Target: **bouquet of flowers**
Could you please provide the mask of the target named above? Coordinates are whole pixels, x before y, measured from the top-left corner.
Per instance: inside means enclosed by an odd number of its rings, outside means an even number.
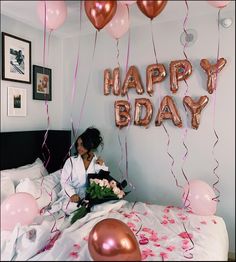
[[[124,192],[123,190],[127,185],[127,183],[125,179],[122,183],[120,183],[111,176],[109,175],[109,171],[100,170],[98,174],[88,174],[88,185],[85,198],[80,200],[77,205],[79,208],[73,212],[75,213],[71,219],[72,224],[77,220],[85,216],[90,210],[92,206],[103,203],[107,201],[113,200],[117,200],[121,199],[130,192]]]

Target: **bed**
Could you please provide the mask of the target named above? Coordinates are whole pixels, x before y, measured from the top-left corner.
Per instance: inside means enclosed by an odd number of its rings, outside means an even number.
[[[149,204],[142,202],[130,202],[123,199],[118,201],[110,201],[94,206],[88,214],[71,225],[70,220],[61,210],[54,212],[45,212],[35,219],[33,224],[26,226],[16,225],[13,231],[1,230],[1,260],[8,261],[12,260],[19,261],[92,261],[88,246],[89,233],[96,224],[106,218],[114,218],[123,221],[132,231],[137,240],[143,261],[228,261],[228,235],[223,217],[215,216],[199,216],[183,210],[178,207]],[[1,174],[5,170],[16,169],[33,162],[36,158],[41,157],[41,147],[45,131],[29,131],[27,132],[11,132],[1,133]],[[48,144],[51,154],[51,162],[48,166],[48,174],[44,175],[45,191],[54,190],[52,199],[37,200],[39,205],[44,206],[47,200],[52,202],[57,200],[57,195],[59,191],[60,171],[71,143],[69,131],[50,131],[48,137]],[[40,189],[41,182],[39,177],[33,179],[30,175],[14,184],[15,192],[27,192],[33,194]],[[21,154],[23,145],[24,145],[24,156],[17,157]]]

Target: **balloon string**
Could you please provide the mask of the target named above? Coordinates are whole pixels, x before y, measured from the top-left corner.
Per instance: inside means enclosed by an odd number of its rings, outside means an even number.
[[[82,118],[83,112],[84,107],[88,91],[89,85],[91,74],[91,67],[90,69],[88,79],[86,85],[85,93],[83,99],[81,108],[79,116],[79,118],[76,131],[75,134],[75,138],[77,137],[78,131],[80,126],[80,122]],[[92,57],[92,63],[93,65],[95,52],[96,47],[97,37],[97,33],[98,31],[96,30],[94,42],[93,52]],[[68,150],[67,154],[65,155],[64,162],[67,158],[69,154],[70,156],[70,152],[76,141],[76,139],[75,139],[74,139]]]
[[[150,20],[151,28],[152,42],[154,54],[155,56],[156,64],[158,64],[157,54],[155,45],[153,31],[153,27],[152,20]]]
[[[214,90],[213,99],[213,128],[214,134],[216,139],[213,145],[212,154],[213,158],[216,163],[215,167],[213,169],[213,174],[214,174],[216,178],[216,182],[213,183],[213,188],[217,193],[216,197],[212,198],[212,200],[219,202],[220,202],[220,192],[218,188],[216,186],[219,182],[220,181],[219,176],[216,172],[216,171],[219,166],[219,162],[215,156],[215,148],[217,144],[219,141],[219,137],[216,131],[215,126],[215,122],[216,104],[216,98],[217,86],[218,74],[218,70],[217,68],[216,74],[216,78]],[[219,9],[218,14],[217,27],[218,25],[218,37],[217,52],[217,56],[216,63],[218,62],[220,53],[220,17],[221,9]]]
[[[165,128],[164,122],[162,125],[166,133],[168,138],[167,145],[167,153],[172,160],[171,167],[171,172],[175,180],[176,186],[182,188],[182,186],[180,186],[174,173],[173,168],[175,161],[173,157],[169,152],[170,138],[170,136],[168,132],[166,126]]]
[[[76,82],[78,71],[79,62],[80,54],[80,38],[79,40],[78,48],[77,52],[77,56],[76,63],[74,71],[73,86],[71,96],[71,104],[73,108],[74,103],[76,87]],[[81,30],[82,12],[82,1],[80,1],[80,6],[79,23],[79,38],[80,36]],[[71,121],[71,125],[72,129],[73,141],[75,138],[75,129],[73,121],[72,112],[71,110],[71,117],[70,115]]]
[[[184,203],[183,204],[185,208],[189,208],[190,206],[190,202],[188,198],[189,194],[189,181],[185,173],[184,168],[184,167],[187,157],[189,151],[187,146],[186,144],[186,140],[188,131],[187,126],[188,112],[184,104],[184,108],[186,117],[186,126],[183,132],[184,132],[183,135],[182,143],[185,149],[185,152],[183,157],[182,160],[181,170],[184,177],[188,185],[188,190],[186,195],[185,198],[184,197],[185,193],[184,192],[184,187],[183,189],[183,193],[182,198],[184,198]],[[185,32],[186,36],[188,35],[187,32],[186,27],[187,19],[188,21],[189,9],[188,2],[185,0],[186,10],[186,15],[183,24],[183,31]],[[186,41],[183,48],[183,53],[186,59],[189,60],[185,51],[187,46],[187,41]],[[186,85],[186,89],[184,95],[184,97],[188,94],[189,86],[186,80],[184,78],[184,81]]]
[[[191,251],[194,247],[195,246],[193,241],[185,226],[184,222],[183,225],[183,226],[186,233],[188,237],[192,244],[192,247],[185,250],[184,253],[184,257],[188,259],[192,259],[193,258],[193,254],[191,252],[186,255],[187,252]]]

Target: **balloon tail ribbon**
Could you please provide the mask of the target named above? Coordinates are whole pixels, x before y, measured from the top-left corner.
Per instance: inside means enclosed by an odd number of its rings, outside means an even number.
[[[183,204],[185,208],[190,208],[190,202],[188,198],[189,194],[189,181],[185,173],[184,168],[185,163],[187,158],[188,152],[189,151],[187,146],[186,143],[186,139],[188,131],[187,126],[188,113],[186,107],[184,106],[185,113],[186,117],[186,127],[184,130],[183,138],[182,142],[185,149],[185,151],[184,155],[182,159],[182,163],[181,170],[184,177],[188,185],[188,190],[186,196],[185,196],[184,189],[183,187],[183,192],[182,199],[184,199],[184,203]],[[188,2],[185,0],[186,9],[187,9],[185,18],[183,24],[183,30],[186,36],[188,35],[186,28],[186,24],[188,19],[189,11],[189,9]],[[186,80],[184,78],[184,81],[186,85],[186,89],[184,95],[184,97],[188,94],[189,86]],[[187,61],[188,59],[187,55],[185,51],[185,50],[187,46],[187,41],[186,41],[183,48],[183,53],[186,59]]]
[[[155,56],[156,64],[158,64],[157,55],[155,44],[154,39],[153,28],[152,19],[151,21],[151,28],[152,42],[154,54]]]
[[[182,188],[182,186],[180,186],[176,177],[174,173],[173,168],[175,161],[173,157],[169,152],[170,138],[170,136],[168,132],[166,126],[165,128],[164,122],[162,125],[165,131],[168,138],[167,145],[167,152],[168,156],[172,159],[171,168],[171,172],[175,180],[176,186]]]
[[[183,226],[186,233],[192,245],[192,247],[185,250],[184,253],[184,257],[188,259],[192,259],[193,258],[193,254],[190,252],[194,247],[194,243],[192,239],[185,226],[184,222],[183,221]]]
[[[73,109],[75,95],[76,89],[76,82],[78,71],[79,62],[80,54],[80,38],[79,41],[77,53],[77,57],[74,71],[73,84],[71,96],[71,103]],[[80,36],[81,30],[82,12],[82,1],[80,1],[80,6],[79,23],[79,38]],[[75,130],[75,129],[73,121],[72,112],[71,110],[71,117],[70,115],[71,120],[71,124],[72,130],[73,139],[74,141],[76,137],[74,136],[76,135]]]
[[[218,69],[216,72],[216,78],[214,91],[213,98],[213,128],[214,134],[216,139],[213,145],[212,154],[213,158],[216,163],[216,165],[213,170],[213,174],[214,174],[216,178],[216,182],[214,182],[213,187],[213,188],[217,193],[216,198],[215,196],[212,200],[219,202],[220,202],[220,192],[218,188],[216,186],[219,182],[219,177],[216,172],[216,171],[219,166],[219,162],[215,156],[215,148],[219,140],[219,137],[216,131],[215,126],[215,120],[216,102],[217,83],[218,77]],[[217,57],[216,61],[217,63],[219,59],[220,47],[220,13],[221,9],[219,9],[218,14],[218,38],[217,53]]]

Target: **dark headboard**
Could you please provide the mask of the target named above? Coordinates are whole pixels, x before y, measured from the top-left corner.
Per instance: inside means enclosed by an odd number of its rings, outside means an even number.
[[[49,130],[47,134],[47,138],[46,142],[44,146],[42,146],[44,139],[45,134],[46,136],[46,130],[42,130],[38,131],[28,131],[6,132],[0,132],[0,149],[1,153],[0,162],[1,163],[0,170],[19,167],[24,165],[33,163],[38,156],[45,164],[49,157],[48,148],[50,152],[50,160],[47,166],[48,173],[51,173],[63,167],[64,162],[67,158],[71,144],[71,132],[66,130]]]

